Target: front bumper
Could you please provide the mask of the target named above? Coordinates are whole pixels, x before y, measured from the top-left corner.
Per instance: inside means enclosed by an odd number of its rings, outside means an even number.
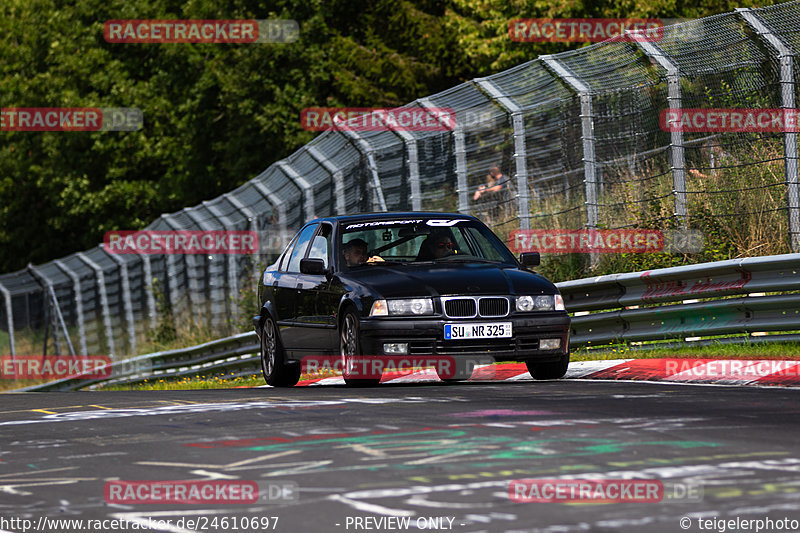
[[[362,318],[360,324],[361,348],[363,354],[384,355],[383,343],[408,343],[408,355],[437,355],[492,358],[496,361],[524,361],[547,362],[558,361],[568,352],[570,317],[564,312],[543,312],[532,316],[510,316],[494,319],[448,319],[441,317],[420,318],[416,317]],[[444,325],[463,323],[489,323],[494,322],[511,322],[513,335],[509,338],[452,340],[444,340]],[[539,345],[540,339],[561,338],[560,348],[553,350],[540,350]]]

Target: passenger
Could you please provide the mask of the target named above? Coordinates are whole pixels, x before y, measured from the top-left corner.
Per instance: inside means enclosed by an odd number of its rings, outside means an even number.
[[[445,233],[436,234],[428,236],[422,243],[417,259],[419,261],[433,260],[448,256],[457,253],[456,246],[449,234]]]

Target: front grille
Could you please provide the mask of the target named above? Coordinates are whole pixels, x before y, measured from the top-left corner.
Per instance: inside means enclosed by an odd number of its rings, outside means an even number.
[[[509,306],[507,298],[494,297],[492,298],[479,298],[479,312],[482,317],[501,317],[507,315]]]
[[[449,317],[472,317],[476,315],[476,304],[474,300],[470,298],[457,298],[453,299],[447,299],[444,303],[445,314]]]
[[[445,315],[450,318],[471,318],[476,317],[489,318],[506,317],[509,313],[509,300],[507,297],[495,296],[490,297],[443,297],[442,300]]]

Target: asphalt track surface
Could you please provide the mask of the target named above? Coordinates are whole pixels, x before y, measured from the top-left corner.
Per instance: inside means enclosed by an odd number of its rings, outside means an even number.
[[[78,525],[39,524],[41,519],[128,520],[96,529],[84,521],[82,531],[134,531],[146,523],[155,531],[262,531],[309,532],[383,531],[526,532],[758,531],[792,531],[800,515],[800,389],[567,380],[547,382],[524,381],[384,384],[364,390],[338,386],[194,391],[3,394],[0,409],[0,531],[77,531]],[[515,503],[509,496],[510,483],[519,479],[597,480],[659,480],[665,488],[661,501],[600,502],[595,500]],[[259,499],[254,503],[108,503],[106,485],[133,480],[194,480],[256,483]]]

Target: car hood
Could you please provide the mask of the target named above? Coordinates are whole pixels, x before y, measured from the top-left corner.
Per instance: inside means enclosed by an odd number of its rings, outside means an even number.
[[[367,265],[347,274],[348,278],[362,286],[377,297],[384,298],[460,295],[483,295],[552,294],[557,292],[555,286],[541,275],[505,265],[478,263],[426,263],[407,265]]]

